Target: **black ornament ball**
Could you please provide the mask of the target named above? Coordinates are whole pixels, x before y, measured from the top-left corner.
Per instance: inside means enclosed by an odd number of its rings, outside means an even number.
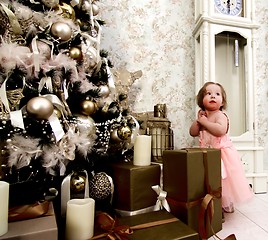
[[[112,183],[111,183],[107,174],[103,172],[99,172],[90,180],[89,185],[89,196],[92,198],[96,200],[103,200],[110,196],[112,192]]]

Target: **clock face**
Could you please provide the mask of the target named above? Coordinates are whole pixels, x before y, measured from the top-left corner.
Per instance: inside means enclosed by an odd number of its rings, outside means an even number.
[[[236,16],[240,14],[242,10],[242,4],[243,0],[214,0],[215,7],[217,10],[219,12],[223,14],[232,16]]]

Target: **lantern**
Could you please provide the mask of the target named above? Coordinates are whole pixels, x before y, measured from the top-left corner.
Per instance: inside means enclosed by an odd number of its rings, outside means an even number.
[[[153,161],[162,161],[163,155],[163,151],[166,150],[173,150],[174,148],[173,136],[173,132],[171,128],[171,123],[166,117],[166,105],[164,104],[157,104],[154,108],[154,117],[148,119],[147,122],[147,134],[151,136],[152,142],[151,147],[152,145],[152,157]]]

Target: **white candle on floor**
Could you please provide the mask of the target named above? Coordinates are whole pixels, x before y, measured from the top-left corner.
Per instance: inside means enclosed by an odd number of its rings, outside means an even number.
[[[151,163],[151,136],[145,135],[140,135],[136,137],[134,144],[134,156],[133,165],[140,166],[149,166]]]
[[[1,236],[7,233],[8,229],[8,213],[9,195],[9,183],[2,181],[0,181],[0,236]]]
[[[95,205],[95,200],[91,198],[85,198],[83,199],[72,199],[67,202],[66,219],[66,239],[69,240],[86,240],[94,236],[94,227]]]

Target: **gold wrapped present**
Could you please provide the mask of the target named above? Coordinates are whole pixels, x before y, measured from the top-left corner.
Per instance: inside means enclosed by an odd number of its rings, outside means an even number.
[[[213,235],[213,231],[218,233],[222,228],[221,188],[221,155],[220,150],[214,149],[189,148],[174,151],[176,150],[168,150],[163,152],[163,188],[167,193],[167,200],[170,206],[172,214],[206,237]]]
[[[117,163],[112,165],[111,170],[112,168],[111,176],[113,179],[114,184],[113,207],[118,210],[127,211],[131,212],[136,211],[154,206],[157,200],[157,196],[156,192],[151,187],[155,185],[160,185],[160,166],[156,164],[153,164],[149,166],[135,166],[130,162],[125,162],[123,163]],[[131,213],[128,215],[132,215]]]

